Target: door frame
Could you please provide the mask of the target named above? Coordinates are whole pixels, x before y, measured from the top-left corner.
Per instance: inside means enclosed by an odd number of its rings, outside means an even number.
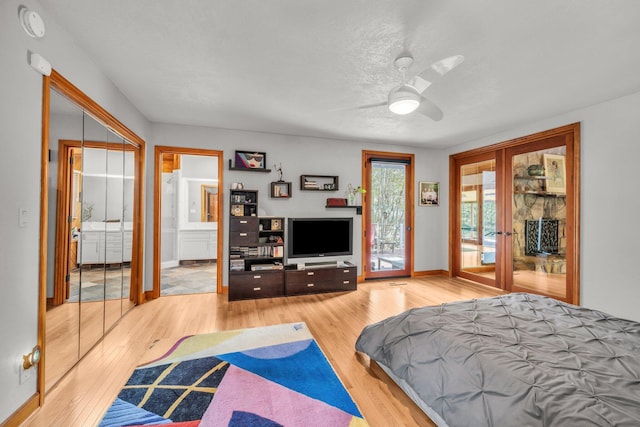
[[[371,217],[371,204],[369,201],[368,193],[364,193],[362,199],[362,225],[362,233],[361,237],[362,247],[362,274],[364,279],[375,279],[389,277],[413,277],[414,273],[413,268],[414,240],[414,188],[415,174],[414,170],[415,156],[413,153],[402,153],[367,150],[362,150],[362,181],[365,189],[371,190],[371,174],[369,170],[369,162],[373,159],[397,160],[408,164],[405,180],[406,184],[405,207],[405,270],[391,270],[383,272],[373,272],[370,267],[371,253],[371,249],[368,236],[373,231],[369,229],[369,220]]]
[[[222,212],[224,188],[223,177],[223,164],[224,152],[221,150],[190,148],[170,146],[155,146],[154,155],[154,228],[153,251],[153,288],[149,297],[155,299],[161,296],[160,282],[161,272],[161,204],[162,182],[162,160],[163,154],[184,155],[217,156],[218,160],[218,217],[217,240],[216,285],[216,293],[219,294],[223,293],[222,279],[222,262],[220,262],[220,256],[223,252],[223,244],[222,231],[224,227]]]
[[[449,200],[449,276],[454,277],[459,275],[459,227],[459,185],[456,166],[458,160],[490,152],[499,152],[502,157],[500,161],[505,165],[507,152],[513,152],[516,147],[527,145],[535,149],[538,142],[555,138],[564,138],[564,143],[566,147],[567,201],[567,246],[566,261],[567,265],[566,292],[566,298],[557,298],[572,304],[579,304],[580,298],[580,147],[580,123],[578,122],[491,145],[451,155],[449,161],[449,181],[450,185]],[[506,179],[500,179],[497,173],[496,180],[497,193],[507,196],[511,194],[513,183],[513,176]],[[497,226],[503,228],[511,225],[511,206],[498,211]],[[507,283],[506,270],[511,271],[511,267],[500,269],[498,287],[505,290],[510,291],[510,287]],[[510,243],[501,247],[502,261],[508,260],[506,252],[512,248]],[[498,250],[498,241],[505,239],[496,239],[496,250]],[[500,206],[504,206],[506,202],[502,201]],[[495,275],[498,279],[498,270]]]

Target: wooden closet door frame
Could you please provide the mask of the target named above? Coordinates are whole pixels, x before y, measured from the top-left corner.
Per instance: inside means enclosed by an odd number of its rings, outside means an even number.
[[[556,137],[563,138],[566,149],[567,207],[567,247],[566,260],[567,270],[565,298],[557,298],[572,304],[579,304],[580,298],[580,141],[580,123],[578,122],[487,146],[451,155],[449,163],[449,179],[450,185],[449,204],[449,275],[453,277],[458,275],[460,258],[458,250],[460,232],[459,213],[459,181],[456,167],[459,160],[490,152],[500,152],[504,167],[502,172],[496,174],[496,187],[500,186],[500,190],[496,192],[504,195],[498,212],[497,225],[503,231],[511,231],[511,196],[513,185],[513,178],[509,168],[511,161],[506,159],[507,153],[515,153],[515,150],[534,151],[538,144],[544,148],[545,142]],[[512,270],[511,261],[512,248],[510,239],[502,247],[503,265],[509,264],[508,269],[502,268],[499,274],[501,282],[499,287],[508,291],[512,289],[511,280],[506,274]],[[497,177],[505,174],[504,170],[509,171],[504,179]],[[496,241],[497,249],[499,240],[506,240],[504,236]]]

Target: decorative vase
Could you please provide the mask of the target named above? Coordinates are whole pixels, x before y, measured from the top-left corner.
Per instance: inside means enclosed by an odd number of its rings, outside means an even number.
[[[351,206],[355,205],[355,194],[348,194],[348,205]]]

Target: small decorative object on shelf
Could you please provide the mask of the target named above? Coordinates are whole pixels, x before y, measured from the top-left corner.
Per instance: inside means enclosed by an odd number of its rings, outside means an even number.
[[[356,204],[356,196],[359,195],[366,193],[366,190],[360,186],[355,187],[350,184],[349,184],[347,189],[345,193],[347,194],[348,201],[348,205],[353,206],[357,205]]]
[[[304,191],[336,191],[339,189],[338,182],[338,176],[316,175],[300,175],[300,189]]]
[[[535,165],[531,165],[527,168],[527,172],[529,176],[544,176],[545,172],[544,166],[543,165],[533,164]]]
[[[229,161],[229,169],[232,170],[252,171],[261,172],[270,172],[271,170],[266,168],[266,152],[236,151],[235,150],[234,162],[236,163],[232,164],[231,158]]]
[[[277,181],[279,182],[271,182],[270,197],[273,198],[291,198],[291,182]]]
[[[274,169],[277,173],[278,171],[278,182],[284,182],[283,177],[282,163],[280,166],[274,165]]]

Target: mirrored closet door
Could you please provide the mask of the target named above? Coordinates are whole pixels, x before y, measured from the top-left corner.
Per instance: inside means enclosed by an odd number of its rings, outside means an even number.
[[[44,390],[48,390],[103,337],[138,300],[140,271],[139,263],[141,211],[140,190],[143,146],[117,133],[114,125],[104,123],[83,97],[78,103],[72,93],[65,92],[66,85],[57,88],[53,81],[51,90],[48,130],[50,151],[58,151],[57,160],[50,163],[49,186],[49,202],[47,298],[45,345],[45,373]],[[58,75],[52,75],[63,83],[64,79]]]

